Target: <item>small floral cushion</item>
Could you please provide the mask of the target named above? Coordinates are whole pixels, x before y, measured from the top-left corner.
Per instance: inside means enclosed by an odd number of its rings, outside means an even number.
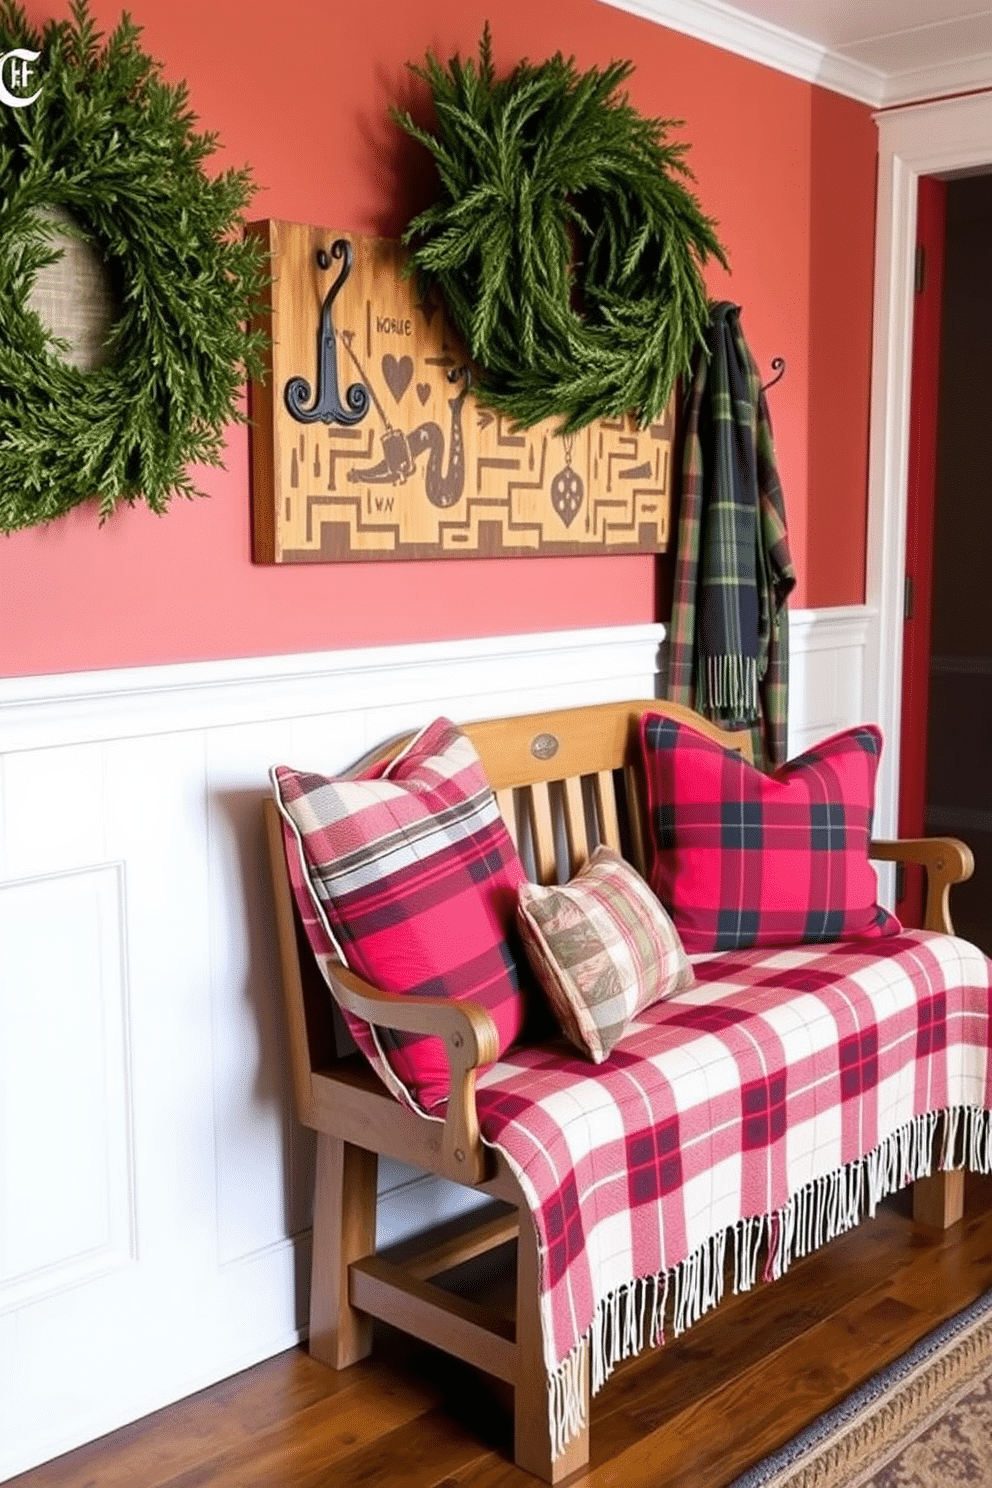
[[[612,849],[599,845],[582,871],[565,886],[542,887],[525,881],[518,889],[517,921],[530,964],[552,1006],[566,1037],[598,1064],[605,1059],[640,1010],[692,984],[694,977],[676,930],[655,895],[637,872]]]

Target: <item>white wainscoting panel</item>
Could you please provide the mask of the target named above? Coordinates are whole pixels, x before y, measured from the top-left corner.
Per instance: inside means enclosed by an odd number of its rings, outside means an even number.
[[[801,753],[826,736],[868,719],[864,711],[864,659],[870,613],[863,605],[798,611],[790,616],[790,659],[789,756]]]
[[[286,762],[334,772],[383,739],[445,713],[459,720],[655,694],[663,626],[642,626],[0,681],[0,1481],[296,1343],[304,1331],[308,1305],[312,1142],[292,1113],[260,810],[271,763]],[[818,610],[793,616],[793,737],[800,743],[860,717],[859,615]],[[381,1164],[379,1236],[386,1243],[473,1203],[474,1195],[390,1162]]]
[[[869,606],[851,606],[801,611],[790,617],[790,681],[789,756],[800,754],[821,739],[850,726],[866,721],[880,722],[877,707],[866,685],[866,654],[877,612]],[[891,909],[895,903],[895,864],[875,863],[880,901]],[[886,740],[883,746],[882,770],[891,752],[892,741]]]
[[[123,884],[120,864],[0,884],[0,1214],[17,1219],[0,1227],[0,1309],[10,1310],[127,1265],[133,1257],[132,1167],[126,993],[123,972]]]
[[[296,1342],[307,1316],[313,1145],[292,1114],[260,810],[270,764],[283,760],[334,772],[386,737],[445,713],[460,719],[654,694],[663,627],[646,626],[0,681],[0,1481]],[[387,1242],[473,1200],[454,1185],[432,1184],[398,1164],[382,1164],[380,1235]]]

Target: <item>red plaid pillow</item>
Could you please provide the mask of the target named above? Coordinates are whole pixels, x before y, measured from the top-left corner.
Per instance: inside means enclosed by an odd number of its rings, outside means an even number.
[[[876,902],[877,879],[868,858],[875,780],[882,742],[881,730],[868,724],[835,735],[768,776],[690,727],[658,715],[646,714],[641,721],[641,743],[647,783],[651,850],[649,882],[673,918],[687,952],[695,952],[884,936],[900,933],[900,923]]]
[[[301,904],[302,917],[319,962],[326,957],[329,939],[344,964],[384,991],[471,1000],[487,1008],[499,1028],[501,1053],[519,1034],[524,1012],[517,968],[507,937],[514,932],[517,887],[526,877],[472,743],[451,722],[441,718],[427,727],[379,777],[329,778],[277,766],[271,772],[277,803],[297,842],[310,904]],[[366,1027],[349,1017],[356,1041],[367,1053],[371,1037],[412,1099],[428,1110],[448,1093],[448,1066],[441,1039]],[[323,934],[313,935],[313,911]]]

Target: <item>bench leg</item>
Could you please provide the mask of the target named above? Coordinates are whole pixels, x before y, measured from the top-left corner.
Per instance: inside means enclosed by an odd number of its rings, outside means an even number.
[[[964,1206],[964,1171],[960,1169],[949,1169],[916,1180],[913,1185],[913,1218],[916,1223],[929,1228],[947,1229],[962,1218]]]
[[[350,1306],[348,1286],[348,1265],[375,1252],[377,1155],[325,1133],[318,1133],[314,1209],[309,1342],[310,1355],[338,1370],[368,1356],[372,1347],[372,1318]]]
[[[549,1483],[557,1484],[588,1464],[589,1454],[589,1383],[588,1352],[586,1348],[583,1364],[585,1403],[583,1429],[571,1439],[560,1456],[552,1461],[548,1411],[548,1385],[544,1361],[538,1299],[539,1274],[535,1233],[529,1216],[521,1210],[517,1267],[516,1334],[518,1357],[514,1407],[514,1457],[516,1465]]]

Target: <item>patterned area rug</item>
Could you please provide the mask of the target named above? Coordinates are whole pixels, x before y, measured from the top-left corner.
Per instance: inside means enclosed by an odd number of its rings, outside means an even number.
[[[992,1488],[992,1291],[923,1340],[920,1344],[779,1451],[736,1480],[729,1488],[964,1488]]]

